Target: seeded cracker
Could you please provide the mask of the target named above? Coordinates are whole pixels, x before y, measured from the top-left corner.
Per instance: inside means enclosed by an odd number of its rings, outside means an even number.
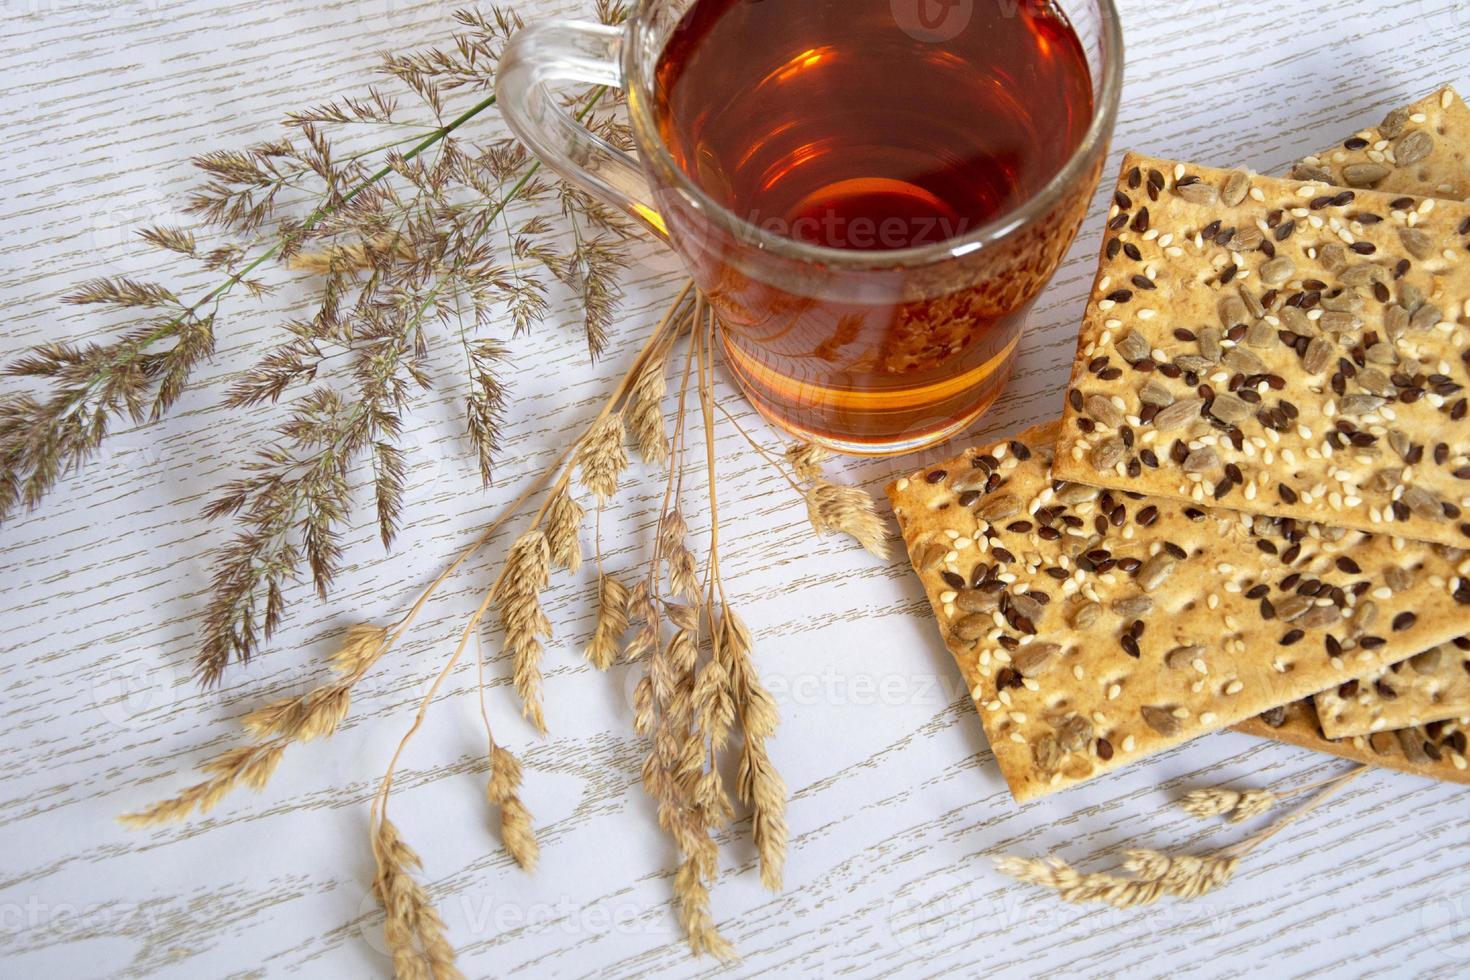
[[[1138,497],[1052,480],[1049,448],[1058,431],[1055,424],[896,481],[888,492],[944,637],[969,684],[1000,767],[1017,799],[1026,801],[1404,659],[1463,633],[1457,595],[1470,596],[1454,567],[1430,546],[1282,518],[1256,517],[1160,498]],[[1395,595],[1384,581],[1387,568],[1414,568],[1410,587]],[[1378,606],[1392,597],[1396,609],[1415,609],[1413,620],[1393,622]]]
[[[1459,322],[1470,290],[1470,206],[1255,177],[1130,155],[1125,161],[1098,276],[1080,336],[1058,453],[1058,476],[1073,480],[1462,546],[1470,543],[1470,424],[1465,391],[1470,334]]]
[[[1335,741],[1327,739],[1321,732],[1310,700],[1294,703],[1233,726],[1235,730],[1251,735],[1290,743],[1362,763],[1447,781],[1470,784],[1470,766],[1467,762],[1467,734],[1470,730],[1470,718],[1432,723],[1421,727],[1387,731]]]
[[[1364,678],[1354,679],[1319,694],[1314,699],[1322,730],[1327,737],[1337,738],[1412,727],[1443,719],[1470,716],[1470,638],[1458,638],[1454,642],[1440,645]]]
[[[1335,148],[1305,159],[1292,174],[1300,180],[1324,176],[1303,167],[1325,167],[1334,184],[1377,177],[1377,169],[1351,167],[1361,163],[1398,163],[1394,149],[1379,140],[1399,140],[1410,147],[1405,167],[1397,167],[1372,186],[1397,193],[1463,198],[1470,194],[1470,112],[1451,88],[1445,87],[1413,105],[1392,110],[1378,129],[1361,131]],[[1464,638],[1370,677],[1362,678],[1321,694],[1314,699],[1319,724],[1331,738],[1367,734],[1470,715],[1470,662],[1463,650]],[[1432,146],[1428,156],[1418,159],[1422,145]],[[1422,130],[1424,137],[1412,136]]]
[[[1430,196],[1460,201],[1470,199],[1470,110],[1452,88],[1445,87],[1415,104],[1392,110],[1378,127],[1363,130],[1328,151],[1304,158],[1293,168],[1292,178],[1391,193]]]

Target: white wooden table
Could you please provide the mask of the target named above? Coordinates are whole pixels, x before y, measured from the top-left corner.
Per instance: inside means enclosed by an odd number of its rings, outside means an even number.
[[[487,579],[483,563],[458,576],[405,644],[364,682],[346,727],[335,739],[294,750],[266,792],[233,796],[205,819],[149,833],[125,832],[112,818],[182,787],[193,764],[233,743],[240,713],[311,682],[345,623],[391,617],[593,412],[610,369],[625,363],[680,281],[674,261],[647,246],[605,366],[587,366],[566,296],[548,326],[517,342],[516,410],[496,486],[479,487],[453,416],[452,392],[412,421],[414,490],[397,550],[385,556],[366,517],[352,530],[347,569],[325,604],[303,593],[269,651],[207,696],[188,680],[212,547],[223,530],[200,517],[203,500],[265,431],[272,412],[220,409],[220,388],[274,332],[292,297],[224,322],[219,353],[168,421],[124,432],[35,512],[0,529],[0,974],[7,976],[387,976],[364,829],[374,781]],[[774,754],[791,788],[791,849],[785,893],[762,893],[745,838],[727,848],[715,915],[746,958],[728,973],[1087,975],[1394,974],[1449,977],[1470,971],[1470,810],[1464,789],[1376,772],[1252,858],[1233,886],[1200,902],[1124,912],[1068,907],[999,877],[986,855],[1054,851],[1078,861],[1125,845],[1217,847],[1238,832],[1205,829],[1167,805],[1185,787],[1201,783],[1288,784],[1343,771],[1345,762],[1222,732],[1096,783],[1022,808],[1011,802],[911,575],[806,530],[803,508],[726,425],[720,439],[729,586],[758,638],[758,663],[783,708]],[[148,271],[150,258],[128,236],[138,224],[176,219],[187,154],[269,135],[283,111],[364,87],[379,51],[446,38],[452,6],[408,0],[0,0],[0,121],[7,153],[0,207],[0,353],[101,329],[98,317],[60,305],[63,292],[91,274]],[[692,975],[719,969],[687,956],[669,904],[671,851],[637,782],[643,746],[630,730],[629,668],[598,676],[578,655],[590,623],[585,586],[561,584],[549,599],[559,633],[548,659],[549,737],[537,742],[517,717],[501,660],[490,699],[503,738],[522,755],[544,855],[534,878],[515,870],[485,827],[473,666],[457,671],[405,765],[395,807],[471,975]],[[1470,85],[1470,4],[1467,0],[1127,3],[1128,79],[1115,146],[1272,172],[1446,80]],[[1037,311],[1011,391],[975,435],[998,435],[1055,412],[1100,228],[1100,206]],[[616,506],[610,552],[624,566],[638,562],[656,504],[650,479]],[[877,491],[891,472],[917,461],[846,463],[845,476]],[[523,3],[527,17],[567,13],[572,0]]]

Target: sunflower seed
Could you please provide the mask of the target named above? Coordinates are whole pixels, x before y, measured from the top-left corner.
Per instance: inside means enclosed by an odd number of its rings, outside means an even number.
[[[1364,353],[1367,360],[1371,363],[1388,366],[1396,365],[1399,359],[1397,352],[1391,344],[1380,342],[1370,346]]]
[[[1260,247],[1264,238],[1262,232],[1254,226],[1247,226],[1239,229],[1227,242],[1225,247],[1234,252],[1240,253],[1253,251]]]
[[[1276,615],[1280,620],[1290,622],[1302,616],[1313,606],[1314,602],[1311,598],[1298,594],[1294,594],[1274,603]]]
[[[974,640],[983,637],[995,625],[990,615],[982,614],[972,614],[961,618],[954,624],[954,634],[963,640]]]
[[[1341,621],[1343,615],[1341,610],[1335,605],[1313,605],[1298,621],[1301,626],[1308,629],[1317,629],[1333,625]]]
[[[1138,332],[1133,332],[1119,340],[1116,344],[1116,348],[1120,356],[1129,363],[1135,363],[1148,357],[1151,351],[1148,341]]]
[[[1416,729],[1399,729],[1394,733],[1398,740],[1404,755],[1410,762],[1420,765],[1425,765],[1430,762],[1430,758],[1425,750],[1423,741]]]
[[[1123,413],[1108,396],[1097,394],[1086,396],[1085,403],[1085,410],[1093,418],[1109,428],[1117,428],[1123,423]]]
[[[1103,608],[1096,602],[1086,602],[1076,608],[1071,617],[1070,622],[1073,627],[1079,629],[1085,629],[1095,624],[1101,615]]]
[[[1385,404],[1385,399],[1376,395],[1364,394],[1345,395],[1338,403],[1339,413],[1343,415],[1356,416],[1368,414],[1376,411]]]
[[[1416,130],[1401,136],[1394,145],[1394,160],[1398,166],[1409,166],[1419,162],[1428,157],[1434,148],[1434,139],[1426,130]]]
[[[1251,407],[1237,397],[1227,394],[1219,394],[1213,401],[1210,408],[1211,415],[1223,422],[1230,424],[1238,423],[1251,415],[1252,411]]]
[[[1032,753],[1033,761],[1037,769],[1044,774],[1055,773],[1065,753],[1064,753],[1054,736],[1046,735],[1037,740],[1032,747]]]
[[[1173,571],[1177,565],[1177,560],[1164,551],[1152,557],[1140,567],[1137,576],[1137,584],[1146,592],[1151,592],[1160,585]]]
[[[1221,356],[1223,335],[1220,329],[1213,327],[1201,328],[1197,335],[1197,342],[1201,356],[1211,363],[1218,362]]]
[[[1314,337],[1309,343],[1302,360],[1303,369],[1309,374],[1319,374],[1327,367],[1333,356],[1334,348],[1330,342],[1321,337]]]
[[[956,608],[966,613],[991,613],[999,607],[1000,593],[978,589],[967,589],[958,593],[955,600]]]
[[[1403,227],[1398,230],[1399,237],[1406,250],[1417,259],[1425,259],[1435,251],[1434,238],[1420,228]]]
[[[1212,447],[1204,447],[1190,452],[1181,465],[1183,470],[1187,473],[1201,474],[1212,472],[1220,468],[1220,461],[1217,451]]]
[[[1144,595],[1139,595],[1115,601],[1112,605],[1112,610],[1120,616],[1126,619],[1137,619],[1146,615],[1152,610],[1154,604],[1151,597]]]
[[[1181,371],[1199,374],[1209,372],[1214,366],[1216,362],[1206,357],[1199,355],[1184,354],[1176,357],[1172,363]]]
[[[1158,381],[1151,379],[1139,392],[1140,401],[1144,404],[1161,408],[1166,407],[1174,402],[1174,397],[1168,388]]]
[[[1323,313],[1318,322],[1318,327],[1321,331],[1331,333],[1343,333],[1357,330],[1362,324],[1361,319],[1350,312],[1329,311]]]
[[[1202,659],[1206,651],[1203,645],[1187,645],[1177,647],[1171,650],[1165,655],[1164,662],[1170,669],[1191,669],[1196,661]]]
[[[1315,325],[1299,307],[1288,306],[1282,308],[1277,314],[1285,327],[1293,333],[1303,336],[1309,336],[1317,331]]]
[[[1114,437],[1099,444],[1092,450],[1092,462],[1094,467],[1101,472],[1113,469],[1123,458],[1126,448],[1121,439]]]
[[[1155,428],[1161,431],[1168,431],[1186,424],[1199,416],[1203,405],[1203,400],[1192,398],[1178,401],[1164,408],[1155,415],[1153,421]]]
[[[1219,199],[1219,194],[1214,186],[1202,181],[1198,181],[1190,183],[1175,185],[1174,194],[1191,203],[1203,205],[1214,205]]]
[[[1159,734],[1167,737],[1177,735],[1181,730],[1180,720],[1174,716],[1172,712],[1166,709],[1149,705],[1145,705],[1140,708],[1140,713],[1145,723],[1152,729]]]
[[[1411,486],[1406,488],[1402,496],[1401,500],[1410,510],[1415,515],[1428,520],[1443,521],[1445,517],[1442,506],[1437,498],[1431,493],[1418,486]]]
[[[1004,520],[1014,515],[1020,511],[1021,503],[1016,497],[1009,494],[999,494],[989,498],[975,510],[975,514],[978,519],[992,523]]]
[[[1409,108],[1405,107],[1398,107],[1389,112],[1379,126],[1379,133],[1382,138],[1391,140],[1396,138],[1401,134],[1411,115]]]
[[[1385,399],[1391,396],[1395,390],[1383,372],[1372,368],[1366,368],[1359,371],[1356,380],[1358,384],[1373,395]],[[1385,346],[1380,344],[1374,346]]]
[[[1228,351],[1222,359],[1221,363],[1230,370],[1248,375],[1266,374],[1267,369],[1265,363],[1256,355],[1248,350],[1237,346]]]
[[[1239,324],[1244,324],[1249,316],[1248,311],[1243,300],[1237,294],[1231,294],[1224,297],[1219,301],[1217,309],[1221,324],[1227,330]]]
[[[1060,645],[1053,643],[1040,642],[1029,644],[1012,657],[1012,667],[1024,677],[1033,678],[1042,674],[1051,666],[1060,650]]]
[[[1442,320],[1442,312],[1435,304],[1425,303],[1418,308],[1410,317],[1409,326],[1410,330],[1428,330],[1437,325]]]
[[[1342,170],[1342,177],[1345,184],[1350,187],[1357,188],[1370,188],[1389,175],[1392,171],[1385,165],[1374,163],[1358,163],[1345,166]]]
[[[1045,609],[1044,604],[1024,593],[1018,593],[1010,596],[1009,601],[1011,610],[1028,620],[1034,621],[1040,618]]]
[[[1079,751],[1091,741],[1093,733],[1092,725],[1084,718],[1075,715],[1056,725],[1057,733],[1056,737],[1059,745],[1066,751],[1071,752]]]
[[[1257,320],[1247,331],[1244,341],[1248,346],[1257,349],[1270,349],[1276,347],[1279,342],[1279,333],[1264,320]]]
[[[1331,273],[1335,273],[1347,265],[1346,249],[1341,245],[1334,242],[1323,247],[1319,252],[1319,262]]]
[[[1347,290],[1335,295],[1324,295],[1321,301],[1321,306],[1326,310],[1338,312],[1355,313],[1361,311],[1365,305],[1361,294],[1354,290]]]
[[[1091,500],[1097,497],[1100,491],[1096,488],[1082,484],[1072,483],[1066,483],[1055,492],[1055,499],[1059,502],[1068,506],[1074,506]]]
[[[1415,311],[1426,301],[1427,297],[1421,289],[1412,283],[1404,282],[1400,288],[1400,304],[1411,314]]]
[[[1301,161],[1294,165],[1291,174],[1292,179],[1305,182],[1329,184],[1334,183],[1334,177],[1329,171],[1319,166],[1314,166]]]
[[[1238,170],[1230,172],[1220,193],[1220,201],[1228,207],[1234,207],[1243,202],[1250,189],[1250,178],[1246,173]]]
[[[1280,256],[1263,264],[1258,273],[1261,282],[1268,286],[1277,287],[1282,285],[1292,278],[1296,271],[1295,263],[1288,256]]]
[[[1389,277],[1389,271],[1377,264],[1364,262],[1353,265],[1345,269],[1338,274],[1339,280],[1345,285],[1354,287],[1369,286],[1375,283],[1387,284]]]

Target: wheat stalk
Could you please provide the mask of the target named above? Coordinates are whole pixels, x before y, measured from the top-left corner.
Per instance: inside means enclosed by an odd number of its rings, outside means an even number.
[[[555,565],[570,572],[576,572],[582,564],[582,554],[579,533],[586,512],[573,498],[567,487],[562,487],[553,497],[548,513],[545,532],[551,559]]]
[[[514,679],[525,713],[538,729],[545,731],[540,705],[539,638],[550,634],[550,625],[540,607],[539,593],[546,586],[554,550],[543,527],[566,492],[573,468],[581,468],[585,480],[590,475],[592,492],[616,490],[616,460],[622,445],[609,446],[607,420],[621,418],[616,412],[641,368],[666,339],[663,335],[677,321],[668,316],[644,345],[633,365],[584,434],[535,484],[542,487],[560,473],[528,527],[512,546],[501,569],[463,629],[458,644],[420,702],[413,721],[393,753],[375,794],[372,810],[373,839],[380,880],[393,878],[402,892],[424,898],[416,904],[406,903],[401,914],[386,903],[393,893],[386,888],[378,890],[388,912],[387,935],[397,966],[401,961],[415,969],[428,959],[424,949],[449,950],[439,931],[428,936],[412,928],[413,922],[426,915],[427,899],[408,874],[389,865],[392,854],[377,844],[394,827],[387,815],[396,773],[405,748],[420,729],[439,690],[460,660],[492,604],[497,606],[514,665]],[[502,841],[508,852],[524,869],[533,867],[539,853],[527,810],[519,798],[520,766],[513,756],[495,743],[484,704],[483,677],[479,686],[491,774],[486,789],[487,802],[500,808]],[[529,491],[514,504],[512,513],[529,499]],[[430,593],[449,576],[447,571],[431,586]],[[674,305],[677,309],[687,294],[687,287]],[[453,966],[451,950],[445,962]],[[451,568],[468,558],[468,551]],[[476,547],[489,537],[483,534]]]
[[[1221,816],[1231,823],[1242,822],[1270,811],[1279,801],[1278,795],[1269,790],[1249,790],[1241,792],[1225,788],[1208,788],[1190,791],[1180,802],[1181,808],[1191,815],[1202,818]]]
[[[886,524],[879,515],[873,498],[859,488],[840,485],[818,478],[805,492],[810,522],[818,533],[838,532],[851,536],[865,549],[879,558],[887,558]]]
[[[423,867],[420,858],[401,838],[395,825],[385,817],[376,823],[372,838],[372,849],[377,865],[373,889],[385,911],[385,939],[394,963],[395,975],[402,980],[460,980],[464,976],[455,964],[455,953],[445,936],[445,926],[426,891],[413,874]]]
[[[824,478],[823,464],[833,455],[826,448],[810,442],[802,442],[789,445],[782,455],[799,480],[813,481]]]
[[[536,838],[530,812],[521,798],[522,768],[518,759],[508,750],[497,744],[493,732],[485,696],[484,658],[477,634],[475,639],[478,701],[486,738],[489,775],[486,787],[486,799],[491,808],[499,812],[499,826],[502,846],[524,871],[533,871],[539,858],[539,844]]]
[[[599,502],[605,502],[616,494],[619,478],[629,463],[625,445],[626,433],[622,414],[609,414],[599,419],[579,443],[573,462],[581,470],[581,484],[594,494]]]
[[[1369,767],[1361,766],[1317,785],[1317,792],[1305,805],[1254,836],[1215,853],[1199,856],[1170,854],[1149,849],[1132,849],[1125,852],[1122,869],[1132,877],[1103,873],[1084,874],[1058,856],[1038,859],[1004,855],[996,860],[998,870],[1019,881],[1052,890],[1061,900],[1073,903],[1099,903],[1122,909],[1151,904],[1167,896],[1189,901],[1224,887],[1233,877],[1245,857],[1368,771]],[[1267,796],[1274,800],[1277,794],[1258,793],[1247,803],[1246,794],[1223,792],[1190,794],[1183,805],[1190,814],[1211,816],[1235,813],[1244,802],[1253,815]],[[1300,792],[1313,787],[1304,787],[1292,792]]]
[[[542,678],[540,662],[543,651],[541,637],[550,638],[552,627],[540,604],[540,592],[549,585],[551,553],[545,532],[533,527],[516,540],[509,551],[505,566],[492,591],[506,645],[512,655],[514,684],[522,702],[523,714],[539,732],[546,733],[542,702]]]
[[[620,640],[629,627],[630,590],[615,575],[604,573],[599,575],[597,619],[593,634],[585,650],[587,659],[599,670],[608,670],[616,657]]]

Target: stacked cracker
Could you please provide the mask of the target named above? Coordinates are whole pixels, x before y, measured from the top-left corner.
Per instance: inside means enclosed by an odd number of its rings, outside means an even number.
[[[1446,89],[1304,164],[1313,180],[1276,180],[1130,155],[1122,168],[1062,421],[897,481],[889,493],[946,640],[968,681],[1000,765],[1017,799],[1031,799],[1228,725],[1344,755],[1470,782],[1464,717],[1470,714],[1470,556],[1470,422],[1467,418],[1470,334],[1461,324],[1470,294],[1470,205],[1416,196],[1414,189],[1464,195],[1464,157],[1454,136],[1470,136],[1470,111]]]

